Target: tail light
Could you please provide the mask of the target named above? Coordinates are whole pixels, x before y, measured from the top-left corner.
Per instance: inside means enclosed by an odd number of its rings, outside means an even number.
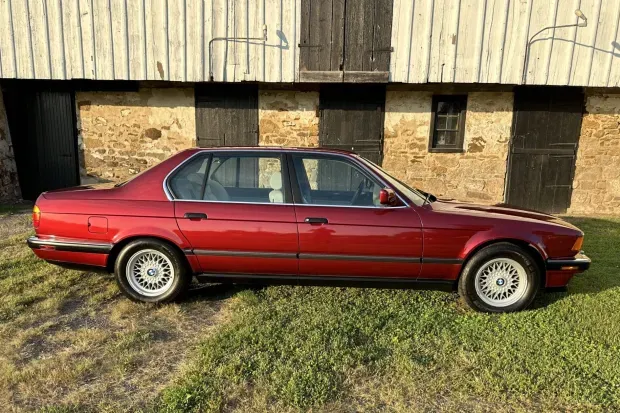
[[[38,228],[40,223],[41,216],[41,212],[38,206],[36,205],[33,207],[32,218],[34,228]]]
[[[577,253],[581,251],[583,243],[584,236],[582,235],[577,238],[572,248],[572,251],[577,252]]]

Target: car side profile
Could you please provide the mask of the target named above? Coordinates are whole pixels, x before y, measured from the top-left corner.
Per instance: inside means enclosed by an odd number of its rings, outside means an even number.
[[[126,182],[111,188],[80,187],[43,193],[37,200],[32,214],[36,235],[27,240],[37,257],[58,265],[91,267],[114,272],[121,291],[132,300],[157,303],[174,300],[186,289],[194,276],[201,282],[248,282],[302,284],[324,284],[457,289],[463,301],[473,309],[488,312],[507,312],[525,309],[540,290],[565,288],[572,277],[588,268],[591,261],[580,251],[584,235],[578,228],[554,216],[502,206],[485,206],[442,200],[404,184],[373,163],[351,152],[317,149],[256,147],[246,148],[223,148],[184,150]]]

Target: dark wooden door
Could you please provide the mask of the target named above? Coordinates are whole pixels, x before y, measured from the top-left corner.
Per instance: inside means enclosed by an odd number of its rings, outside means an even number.
[[[79,175],[74,94],[68,91],[19,89],[9,89],[5,95],[9,125],[13,142],[19,179],[23,199],[35,200],[41,192],[79,185]]]
[[[507,204],[550,213],[564,213],[570,205],[577,147],[580,133],[584,101],[584,97],[580,89],[564,88],[525,88],[515,90],[513,126],[508,166]]]
[[[320,93],[320,108],[319,141],[321,147],[354,151],[360,155],[378,164],[382,163],[385,87],[380,85],[331,85],[322,89]]]
[[[391,45],[392,13],[393,0],[302,0],[301,8],[300,71],[389,71]]]
[[[202,147],[225,146],[256,146],[258,142],[258,85],[227,84],[225,85],[206,85],[197,87],[195,92],[196,112],[197,146]]]

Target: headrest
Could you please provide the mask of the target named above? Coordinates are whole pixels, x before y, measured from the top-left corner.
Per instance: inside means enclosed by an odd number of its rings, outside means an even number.
[[[282,187],[282,180],[281,173],[282,172],[278,171],[273,173],[270,179],[269,184],[270,182],[270,187],[275,190],[280,190]]]

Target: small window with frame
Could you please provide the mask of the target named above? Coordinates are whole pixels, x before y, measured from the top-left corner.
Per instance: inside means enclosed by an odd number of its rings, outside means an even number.
[[[429,146],[429,152],[464,152],[463,146],[465,127],[465,118],[467,102],[467,95],[434,95],[432,103],[432,112],[430,137]]]

